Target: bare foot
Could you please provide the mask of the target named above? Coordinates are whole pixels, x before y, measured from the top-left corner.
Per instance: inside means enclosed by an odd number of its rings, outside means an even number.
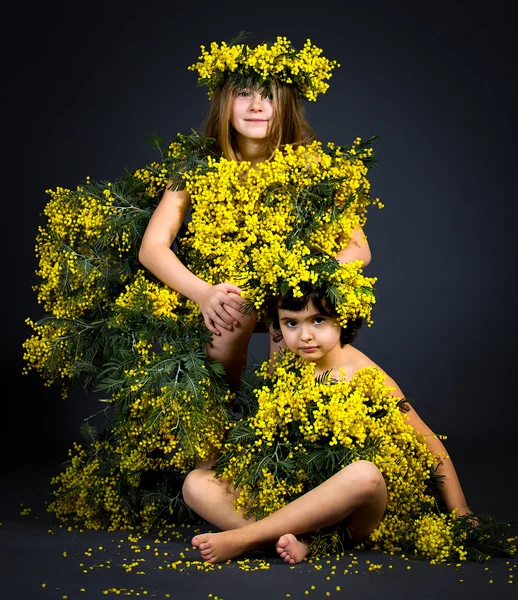
[[[225,561],[236,557],[244,553],[249,549],[245,539],[240,533],[239,529],[210,534],[201,534],[192,538],[192,545],[199,549],[202,559],[208,562],[213,563]]]
[[[292,534],[285,534],[278,539],[276,546],[276,550],[279,555],[286,563],[291,564],[300,563],[305,558],[308,553],[309,549],[307,545],[299,540]]]

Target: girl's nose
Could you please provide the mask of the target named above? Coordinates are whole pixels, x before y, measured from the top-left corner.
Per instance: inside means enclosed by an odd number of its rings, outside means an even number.
[[[301,340],[305,342],[309,341],[313,338],[312,333],[310,328],[303,328],[301,334]]]
[[[251,108],[256,109],[262,109],[262,104],[263,100],[262,96],[258,93],[254,93],[252,96],[251,101]]]

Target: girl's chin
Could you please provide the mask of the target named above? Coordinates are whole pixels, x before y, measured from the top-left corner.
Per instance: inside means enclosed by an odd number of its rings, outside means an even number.
[[[245,134],[241,134],[241,138],[245,140],[256,141],[264,141],[267,137],[266,131],[264,132],[248,132]]]
[[[244,126],[241,130],[237,130],[239,137],[246,139],[257,140],[265,139],[267,135],[268,129],[267,125],[262,125],[264,126],[258,125],[260,126]]]
[[[304,359],[304,360],[314,362],[320,358],[321,358],[321,352],[318,350],[320,349],[308,350],[305,351],[298,349],[294,351],[297,355]]]

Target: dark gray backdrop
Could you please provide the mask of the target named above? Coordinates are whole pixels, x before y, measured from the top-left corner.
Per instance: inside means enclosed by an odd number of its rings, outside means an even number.
[[[61,399],[58,389],[47,389],[36,373],[22,377],[22,341],[31,333],[23,319],[43,315],[30,286],[36,283],[34,241],[49,188],[76,186],[88,175],[96,179],[113,179],[156,158],[146,140],[156,131],[166,138],[200,125],[207,107],[206,89],[196,87],[196,75],[186,68],[197,59],[200,44],[229,39],[241,30],[252,31],[251,42],[284,34],[299,48],[308,37],[343,65],[334,72],[329,92],[307,107],[309,119],[321,140],[347,144],[356,137],[381,136],[376,146],[381,167],[371,172],[372,190],[387,206],[382,210],[372,209],[366,230],[374,256],[367,273],[379,277],[374,327],[361,329],[357,344],[395,378],[430,427],[449,436],[447,446],[466,471],[475,474],[475,456],[499,454],[510,469],[516,456],[515,316],[516,214],[516,28],[510,1],[497,0],[489,6],[444,2],[429,3],[373,1],[361,4],[347,1],[302,3],[197,2],[188,6],[173,2],[121,3],[42,4],[11,9],[4,41],[4,81],[8,105],[4,112],[4,250],[2,359],[4,374],[2,456],[7,468],[17,469],[30,461],[63,460],[83,418],[98,410],[96,402],[77,386],[68,400]],[[256,335],[250,351],[254,358],[264,357],[266,336]]]

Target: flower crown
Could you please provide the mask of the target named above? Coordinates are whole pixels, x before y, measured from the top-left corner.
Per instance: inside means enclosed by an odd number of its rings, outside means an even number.
[[[198,85],[208,85],[208,94],[211,99],[216,88],[224,83],[229,76],[238,84],[247,87],[253,83],[257,83],[263,87],[270,88],[272,79],[277,79],[285,83],[294,85],[302,98],[313,102],[318,95],[327,91],[329,84],[325,81],[330,79],[332,69],[341,66],[334,60],[329,60],[321,55],[323,50],[314,46],[308,38],[301,51],[297,52],[286,37],[278,37],[273,44],[262,43],[252,47],[241,43],[211,42],[210,52],[202,45],[198,62],[189,66],[188,70],[199,72]]]
[[[268,306],[272,300],[276,301],[279,296],[290,294],[294,297],[302,297],[306,291],[317,290],[327,297],[331,306],[335,308],[340,325],[346,327],[352,319],[363,318],[368,326],[373,325],[372,312],[376,299],[374,286],[378,278],[365,276],[362,269],[363,262],[361,260],[348,263],[339,263],[336,259],[321,252],[311,253],[305,244],[296,243],[290,251],[284,253],[277,264],[272,264],[270,256],[270,270],[268,274],[260,269],[265,265],[258,264],[258,274],[244,283],[238,282],[245,293],[243,311],[247,314],[253,314],[260,319],[264,318],[269,319]],[[266,276],[270,277],[268,283],[264,281]]]

